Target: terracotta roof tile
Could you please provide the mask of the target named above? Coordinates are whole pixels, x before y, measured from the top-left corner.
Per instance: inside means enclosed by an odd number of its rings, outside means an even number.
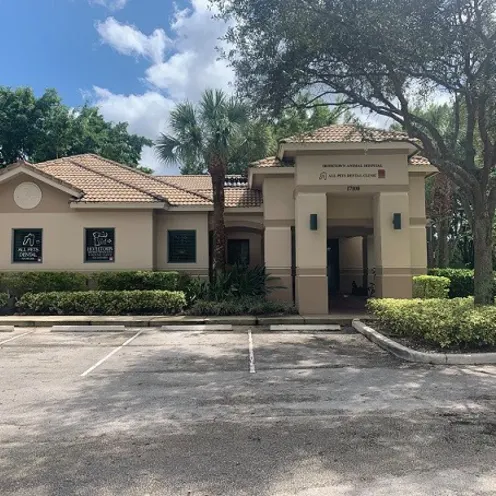
[[[252,167],[258,168],[267,167],[280,167],[284,166],[278,158],[274,156],[270,157],[269,157],[256,161],[249,165]]]
[[[49,161],[31,166],[46,175],[75,188],[81,191],[82,197],[77,201],[86,202],[166,202],[173,206],[201,205],[212,206],[212,184],[209,176],[151,176],[131,168],[92,154],[86,154]],[[249,190],[247,186],[246,179],[241,176],[228,176],[226,180],[226,207],[259,207],[262,203],[261,192]]]
[[[357,142],[384,141],[409,141],[408,135],[403,132],[389,131],[371,128],[363,128],[352,125],[332,125],[310,132],[294,136],[281,140],[281,143],[334,143]]]
[[[411,165],[417,165],[415,166],[425,165],[429,166],[431,165],[430,161],[426,158],[422,156],[418,155],[415,155],[411,157],[409,162],[410,162]]]

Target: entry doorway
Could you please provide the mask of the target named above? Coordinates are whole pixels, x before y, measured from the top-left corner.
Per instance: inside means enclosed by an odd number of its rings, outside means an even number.
[[[339,239],[327,239],[327,274],[328,286],[329,300],[333,296],[337,295],[340,290],[340,262],[339,243]]]

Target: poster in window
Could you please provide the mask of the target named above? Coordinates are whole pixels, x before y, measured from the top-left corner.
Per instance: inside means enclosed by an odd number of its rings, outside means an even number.
[[[42,263],[42,229],[13,229],[13,262],[18,263]]]
[[[115,228],[87,228],[85,231],[85,262],[115,262]]]

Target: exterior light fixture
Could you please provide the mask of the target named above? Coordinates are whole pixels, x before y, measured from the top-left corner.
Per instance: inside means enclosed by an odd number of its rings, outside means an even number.
[[[401,215],[401,213],[394,213],[393,216],[393,225],[395,230],[401,230],[402,226]]]
[[[317,231],[318,229],[318,218],[317,214],[310,214],[310,230],[313,231]]]

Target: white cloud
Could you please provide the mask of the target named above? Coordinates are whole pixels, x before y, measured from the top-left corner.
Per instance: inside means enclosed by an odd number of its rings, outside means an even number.
[[[98,87],[94,87],[93,92],[96,99],[94,103],[98,106],[105,119],[112,122],[128,122],[130,133],[142,135],[155,141],[160,133],[167,129],[169,114],[175,103],[158,92],[150,91],[140,95],[124,95],[114,94],[108,90]],[[153,149],[147,148],[143,150],[141,164],[150,167],[163,174],[178,172],[165,169],[155,156]]]
[[[105,118],[113,122],[127,121],[131,132],[143,135],[155,140],[159,134],[167,129],[170,111],[176,103],[185,99],[197,101],[206,88],[224,89],[229,92],[234,78],[233,72],[224,60],[219,60],[219,53],[215,48],[222,45],[221,37],[226,33],[227,25],[223,20],[213,18],[214,13],[209,8],[209,0],[190,0],[190,8],[177,11],[174,16],[170,25],[165,29],[159,28],[148,36],[132,25],[120,23],[111,17],[96,26],[102,41],[111,46],[121,54],[146,57],[152,61],[150,67],[146,70],[144,80],[149,89],[142,94],[123,95],[115,94],[110,90],[94,86],[93,92],[96,102]],[[166,169],[159,163],[151,149],[145,149],[142,156],[142,163],[154,168],[161,173],[171,173],[170,169]],[[166,32],[170,33],[172,38],[167,37]]]
[[[157,88],[169,93],[172,98],[179,99],[188,98],[196,101],[205,88],[218,88],[228,91],[234,78],[234,73],[225,60],[220,59],[217,47],[223,47],[224,43],[221,38],[225,35],[228,25],[223,21],[213,17],[215,12],[209,9],[207,0],[192,0],[190,8],[177,11],[169,28],[173,34],[173,47],[175,51],[168,59],[152,66],[146,71],[146,78],[148,82]]]
[[[126,55],[142,56],[150,59],[156,64],[161,63],[163,59],[166,47],[170,42],[163,29],[156,29],[151,35],[147,36],[132,25],[120,23],[114,17],[109,17],[103,22],[97,22],[96,28],[103,43],[106,43],[120,53]]]
[[[128,1],[129,0],[89,0],[90,4],[94,4],[106,7],[110,10],[115,11],[123,9],[126,5]]]

